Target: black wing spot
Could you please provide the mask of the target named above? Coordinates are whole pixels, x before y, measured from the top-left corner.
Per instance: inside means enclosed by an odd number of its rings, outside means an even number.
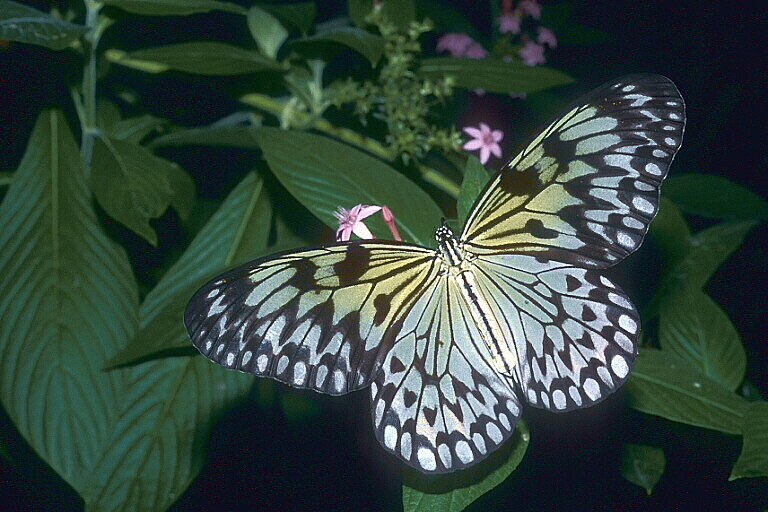
[[[363,245],[358,243],[354,243],[347,246],[345,258],[332,266],[339,279],[340,286],[344,287],[357,283],[359,279],[365,272],[369,266],[371,251]]]
[[[390,297],[384,294],[380,294],[375,297],[373,303],[376,312],[374,316],[374,325],[380,326],[386,318],[390,310],[391,304]]]
[[[541,239],[552,239],[557,238],[558,232],[554,230],[550,229],[545,226],[541,220],[537,219],[530,219],[526,224],[526,230],[534,236]]]
[[[510,169],[506,169],[501,172],[499,185],[504,192],[513,195],[532,195],[538,192],[541,188],[542,184],[539,175],[539,171],[532,167],[525,170],[518,171]]]

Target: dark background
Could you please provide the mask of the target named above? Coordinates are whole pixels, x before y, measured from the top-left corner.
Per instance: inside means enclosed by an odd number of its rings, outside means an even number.
[[[768,198],[766,108],[766,8],[747,8],[745,3],[672,2],[627,0],[577,3],[578,22],[611,35],[610,41],[594,46],[562,46],[548,53],[548,63],[573,75],[578,82],[561,90],[564,99],[572,99],[606,81],[631,72],[657,72],[673,79],[687,102],[688,121],[684,143],[672,167],[672,173],[698,172],[723,176]],[[524,414],[531,428],[531,445],[522,463],[508,480],[474,504],[472,510],[727,510],[760,511],[768,507],[768,480],[760,479],[727,480],[741,446],[738,438],[657,419],[627,409],[621,392],[592,409],[561,415],[530,409]],[[288,421],[279,405],[261,406],[251,399],[226,418],[213,433],[209,465],[172,510],[400,510],[400,467],[376,444],[370,424],[367,392],[332,399],[284,389],[280,392],[318,398],[320,414],[309,421]],[[3,135],[0,139],[0,170],[12,170],[18,163],[35,119],[43,107],[56,105],[72,111],[65,85],[78,79],[75,56],[13,43],[0,50],[0,91]],[[768,229],[760,224],[718,272],[706,289],[732,318],[748,351],[747,379],[768,395],[768,363],[766,306]],[[76,510],[82,505],[77,495],[32,452],[3,413],[0,417],[0,441],[6,445],[15,463],[0,459],[0,507],[4,510]],[[148,109],[186,124],[207,124],[237,107],[226,90],[228,79],[148,76],[127,72]],[[619,476],[620,446],[626,441],[662,446],[667,458],[667,469],[652,497]],[[647,300],[650,267],[659,266],[651,243],[626,261],[618,279],[632,296]],[[125,32],[132,40],[114,43],[132,48],[173,39],[168,29],[191,21],[177,18],[137,18]],[[191,151],[196,162],[182,164],[195,175],[220,164],[250,166],[252,154]],[[490,31],[489,11],[483,1],[445,2],[467,13],[482,34]],[[133,254],[139,277],[148,274],[162,257],[134,240]],[[214,20],[231,23],[233,18],[194,17],[198,37],[227,37]],[[494,99],[473,98],[462,116],[482,118],[483,109],[496,110]],[[520,141],[529,133],[511,118],[504,128],[507,141]],[[318,1],[321,20],[344,11],[344,2]],[[158,223],[162,244],[184,243],[164,230],[166,219]],[[710,220],[693,218],[694,230],[711,224]],[[45,1],[31,4],[46,10]]]

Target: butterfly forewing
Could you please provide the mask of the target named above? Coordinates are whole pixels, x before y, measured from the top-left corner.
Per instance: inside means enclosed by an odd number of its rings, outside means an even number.
[[[413,245],[372,242],[343,244],[303,251],[289,252],[277,257],[268,257],[235,269],[204,286],[192,298],[185,312],[185,323],[195,345],[204,355],[226,367],[277,379],[297,387],[305,387],[332,394],[340,394],[367,386],[373,378],[392,343],[391,326],[395,319],[415,301],[434,279],[434,252]]]
[[[572,264],[599,268],[615,264],[638,247],[658,209],[660,185],[682,140],[685,113],[683,100],[674,84],[663,76],[642,74],[624,77],[594,90],[554,121],[515,158],[491,179],[469,216],[462,238],[475,252],[528,254]]]
[[[194,344],[208,357],[222,365],[326,393],[340,394],[370,385],[374,428],[381,445],[411,466],[428,473],[442,473],[464,468],[481,460],[510,436],[520,418],[522,399],[537,406],[562,412],[596,403],[618,388],[627,378],[637,352],[639,314],[623,292],[595,270],[616,263],[639,246],[658,208],[659,188],[682,138],[685,112],[682,97],[670,80],[656,75],[630,75],[596,89],[552,123],[490,181],[477,200],[461,236],[457,238],[445,227],[438,229],[438,251],[402,243],[375,241],[354,242],[274,255],[237,268],[207,284],[189,301],[184,320]]]

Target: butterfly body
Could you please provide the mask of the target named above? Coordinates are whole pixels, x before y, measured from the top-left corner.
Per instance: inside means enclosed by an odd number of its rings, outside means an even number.
[[[191,298],[184,320],[193,342],[204,355],[225,366],[333,395],[370,387],[374,429],[383,446],[408,464],[428,473],[443,473],[472,466],[509,438],[520,418],[522,401],[558,412],[594,405],[615,390],[627,379],[637,352],[639,317],[629,298],[598,270],[616,264],[639,246],[658,207],[660,185],[683,138],[684,103],[673,83],[658,75],[630,75],[598,88],[552,123],[491,180],[478,198],[459,236],[443,225],[436,230],[438,249],[378,240],[358,241],[272,255],[239,267],[207,284]]]

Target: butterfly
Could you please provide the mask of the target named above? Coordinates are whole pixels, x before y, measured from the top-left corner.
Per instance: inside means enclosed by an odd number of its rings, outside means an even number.
[[[557,412],[592,406],[617,389],[627,379],[636,356],[640,322],[636,308],[620,288],[598,272],[617,263],[639,247],[658,209],[661,184],[682,141],[685,119],[684,101],[673,82],[651,73],[625,76],[595,89],[554,120],[490,180],[477,199],[459,236],[445,225],[436,228],[437,249],[375,239],[340,243],[280,253],[256,260],[219,276],[196,292],[185,310],[184,321],[194,345],[207,357],[224,366],[336,396],[369,387],[375,435],[385,449],[424,473],[446,473],[468,467],[483,459],[511,436],[520,418],[523,402]]]

